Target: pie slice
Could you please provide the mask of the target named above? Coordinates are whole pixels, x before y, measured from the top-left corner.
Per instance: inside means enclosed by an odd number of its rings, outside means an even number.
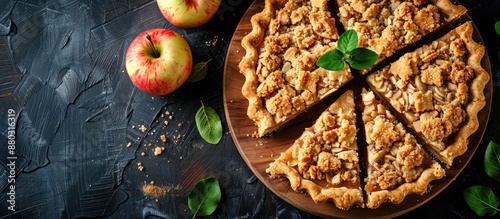
[[[371,87],[395,109],[406,124],[424,140],[426,145],[438,158],[451,167],[454,158],[463,154],[467,149],[469,136],[477,130],[479,124],[477,114],[485,106],[484,88],[489,79],[489,75],[481,66],[481,60],[486,49],[472,39],[473,31],[472,23],[468,22],[456,28],[440,38],[410,53],[406,54],[388,66],[368,76],[367,80]]]
[[[345,29],[354,29],[358,34],[359,39],[358,46],[367,48],[376,52],[380,56],[375,64],[391,56],[397,51],[407,46],[416,42],[423,37],[465,14],[467,10],[462,6],[453,4],[448,0],[336,0],[339,11],[339,19]],[[367,73],[367,71],[362,71],[362,73]]]
[[[247,111],[248,117],[253,120],[258,129],[254,135],[259,138],[278,128],[283,124],[323,99],[353,78],[348,67],[340,71],[328,71],[316,66],[316,60],[327,51],[335,48],[338,37],[335,21],[328,9],[327,0],[266,0],[263,11],[251,17],[252,31],[243,38],[241,43],[246,52],[239,64],[240,71],[245,77],[245,82],[242,88],[242,93],[249,103]]]
[[[356,139],[356,119],[353,92],[349,90],[344,93],[332,104],[320,116],[311,127],[307,128],[291,147],[281,154],[279,158],[274,161],[266,171],[272,177],[278,177],[284,175],[288,178],[292,189],[296,191],[306,191],[316,203],[332,200],[338,208],[346,210],[353,205],[364,207],[363,198],[360,182],[360,173],[359,162]]]
[[[367,146],[367,156],[366,165],[367,177],[365,178],[366,206],[369,208],[375,209],[385,202],[391,202],[397,204],[401,203],[407,194],[416,194],[423,195],[427,190],[431,181],[442,178],[445,174],[444,169],[425,152],[413,135],[406,131],[405,127],[396,118],[390,111],[385,108],[375,96],[373,92],[363,89],[362,94],[362,120],[364,124],[365,138]]]

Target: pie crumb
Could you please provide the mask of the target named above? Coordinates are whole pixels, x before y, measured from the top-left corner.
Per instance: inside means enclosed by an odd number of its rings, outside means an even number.
[[[154,150],[154,155],[157,156],[161,155],[165,149],[165,147],[161,147],[157,146]]]

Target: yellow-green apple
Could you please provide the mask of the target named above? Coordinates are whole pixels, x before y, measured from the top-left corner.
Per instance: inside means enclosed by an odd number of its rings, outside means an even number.
[[[134,85],[144,92],[155,95],[165,95],[170,93],[177,89],[186,81],[190,74],[192,69],[192,55],[190,47],[186,40],[179,34],[173,30],[157,28],[145,31],[138,35],[130,44],[126,53],[126,68],[129,76]]]
[[[202,25],[209,21],[214,15],[218,9],[221,3],[221,0],[157,0],[157,3],[162,14],[169,22],[175,26],[184,28],[188,28],[197,27]]]

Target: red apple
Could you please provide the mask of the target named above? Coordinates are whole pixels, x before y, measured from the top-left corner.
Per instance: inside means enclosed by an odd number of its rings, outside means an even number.
[[[188,28],[197,27],[202,25],[207,22],[213,17],[221,3],[221,0],[157,0],[157,3],[162,14],[169,22],[175,26],[184,28]]]
[[[144,92],[155,95],[165,95],[170,93],[177,89],[186,81],[190,74],[192,69],[192,53],[189,45],[183,37],[175,31],[167,29],[150,29],[138,35],[130,44],[126,53],[126,68],[129,76],[134,85]]]

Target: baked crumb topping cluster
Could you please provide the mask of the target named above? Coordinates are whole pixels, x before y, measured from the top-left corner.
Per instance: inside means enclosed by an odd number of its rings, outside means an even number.
[[[315,63],[318,58],[326,52],[336,47],[336,42],[338,35],[334,20],[331,16],[325,1],[314,1],[300,0],[287,2],[284,7],[277,10],[275,18],[270,20],[259,55],[256,73],[259,84],[257,88],[257,95],[265,100],[265,107],[274,117],[276,124],[285,121],[288,117],[304,110],[317,102],[324,95],[333,88],[337,88],[351,77],[347,72],[333,72],[318,68]]]
[[[466,12],[465,8],[457,7],[453,10],[441,8],[446,3],[436,4],[432,4],[440,0],[433,1],[423,0],[337,0],[339,8],[339,18],[346,29],[355,29],[359,36],[359,46],[371,49],[379,55],[379,61],[391,56],[394,52],[406,46],[414,43],[426,35],[438,29],[445,21],[452,20]]]

